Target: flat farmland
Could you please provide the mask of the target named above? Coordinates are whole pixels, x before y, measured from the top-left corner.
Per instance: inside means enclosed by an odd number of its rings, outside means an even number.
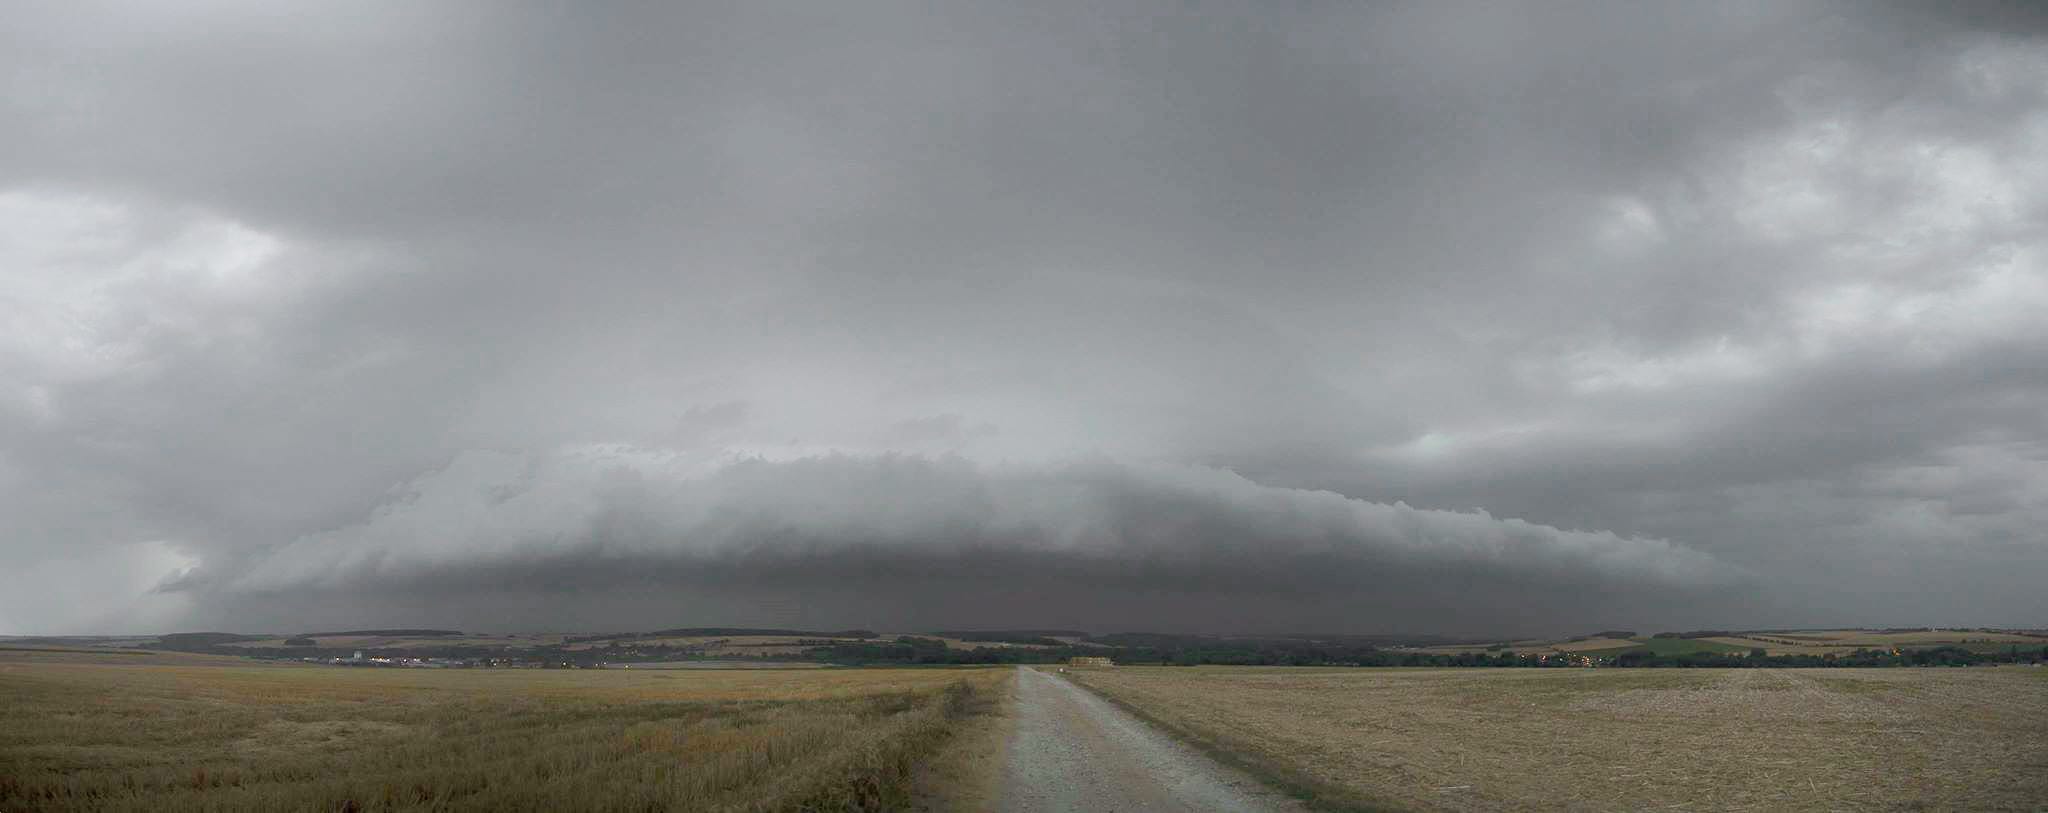
[[[2048,801],[2048,669],[2024,667],[1849,669],[1322,669],[1242,667],[1070,669],[1067,676],[1197,743],[1334,808],[1476,810],[1517,809],[2038,809]]]
[[[769,810],[901,805],[912,766],[937,750],[1011,678],[1007,670],[770,669],[646,671],[578,670],[429,670],[328,667],[169,654],[130,655],[0,650],[0,810],[189,810],[590,809]]]
[[[1735,636],[1716,636],[1708,640],[1740,647],[1761,647],[1774,654],[1817,655],[1846,655],[1858,649],[1907,649],[1955,646],[1979,652],[1994,652],[2008,649],[2037,650],[2048,645],[2048,638],[2024,633],[1980,630],[1922,630],[1891,632],[1851,630],[1819,630],[1787,633],[1748,632]]]

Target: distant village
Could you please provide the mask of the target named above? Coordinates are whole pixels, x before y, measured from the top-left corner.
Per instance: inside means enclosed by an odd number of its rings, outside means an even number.
[[[307,655],[288,659],[306,663],[332,666],[437,669],[589,669],[628,668],[638,665],[710,660],[702,654],[702,647],[650,647],[610,648],[602,650],[563,650],[553,647],[543,647],[522,651],[499,651],[486,654],[446,654],[404,655],[373,651],[357,650],[346,656]],[[738,655],[727,655],[715,659],[738,661],[788,659]]]
[[[585,668],[580,664],[565,662],[551,664],[546,661],[506,657],[435,657],[367,656],[360,650],[347,657],[302,657],[297,660],[308,663],[342,666],[442,669],[451,668],[517,668],[521,669],[554,668]]]

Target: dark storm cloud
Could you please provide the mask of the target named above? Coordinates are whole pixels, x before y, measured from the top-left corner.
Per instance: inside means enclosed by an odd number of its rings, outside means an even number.
[[[344,10],[224,3],[175,8],[82,4],[14,13],[0,38],[0,380],[0,632],[175,625],[517,618],[601,626],[742,607],[831,625],[977,618],[1029,626],[1056,593],[1060,625],[1227,620],[1183,611],[1216,594],[1257,612],[1242,628],[1479,629],[1491,624],[2026,623],[2048,609],[2020,575],[2048,566],[2037,532],[2048,515],[2047,431],[2048,72],[2039,13],[2022,4],[1604,4],[1303,6],[706,4],[600,12],[502,4],[354,4]],[[455,483],[479,460],[584,460],[603,448],[603,477],[536,462],[472,510],[425,514],[407,493]],[[659,506],[722,504],[709,488],[761,471],[750,511],[812,516],[801,538],[715,530]],[[834,492],[802,474],[885,462],[938,475]],[[1300,524],[1329,500],[1360,516],[1415,505],[1409,529]],[[1009,488],[1081,501],[973,513]],[[1084,516],[1098,527],[1085,545],[1038,546]],[[1593,539],[1626,554],[1626,568],[1565,543]],[[112,583],[105,606],[62,598],[91,583]],[[567,501],[532,516],[506,512],[537,493]],[[860,524],[893,510],[907,525],[863,537]],[[1333,560],[1301,548],[1318,534],[1347,551]],[[1460,546],[1471,538],[1502,539],[1499,557]],[[989,573],[1029,576],[1006,593]]]
[[[1429,616],[1438,625],[1504,624],[1531,631],[1562,622],[1549,614],[1650,608],[1738,590],[1748,575],[1670,542],[1560,529],[1486,516],[1363,502],[1327,492],[1269,488],[1214,469],[1086,463],[1055,467],[980,467],[960,459],[826,457],[783,462],[743,461],[692,474],[690,462],[630,449],[598,448],[546,459],[501,453],[472,453],[419,482],[364,523],[302,538],[229,571],[194,571],[162,586],[276,618],[311,597],[429,593],[467,598],[509,591],[549,599],[521,615],[528,623],[603,624],[605,617],[574,609],[580,594],[604,594],[607,601],[721,607],[726,615],[774,616],[778,605],[754,593],[808,595],[808,617],[778,622],[824,623],[834,612],[906,624],[938,617],[1017,625],[1049,611],[1072,617],[1106,603],[1097,596],[1149,595],[1149,609],[1097,624],[1254,631],[1272,627],[1274,619],[1244,615],[1242,603],[1318,606],[1316,614],[1285,613],[1286,623],[1355,624],[1365,615],[1383,624]],[[469,625],[504,625],[503,609],[495,619],[447,609],[442,617]],[[988,590],[1037,598],[1009,605],[983,602]]]

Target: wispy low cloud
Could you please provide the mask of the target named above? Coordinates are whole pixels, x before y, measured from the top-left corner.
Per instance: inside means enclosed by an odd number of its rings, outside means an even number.
[[[816,598],[816,612],[938,625],[964,616],[1021,622],[1045,620],[1047,604],[1015,599],[1016,592],[1057,597],[1059,608],[1088,606],[1114,596],[1145,595],[1155,599],[1133,622],[1217,624],[1215,615],[1178,615],[1170,608],[1191,602],[1246,601],[1261,617],[1226,624],[1242,628],[1341,623],[1376,628],[1453,624],[1463,613],[1402,622],[1384,615],[1461,608],[1490,616],[1517,605],[1543,609],[1544,623],[1575,623],[1613,600],[1696,595],[1740,582],[1741,573],[1700,552],[1667,541],[1563,529],[1486,515],[1368,502],[1330,492],[1269,487],[1221,469],[1089,461],[1058,465],[983,465],[956,458],[835,456],[712,463],[642,449],[613,447],[544,454],[471,451],[424,478],[361,523],[307,536],[258,554],[212,562],[166,588],[246,607],[312,594],[425,593],[540,609],[567,591],[670,591],[703,596],[744,584],[751,597],[779,588]],[[1010,597],[989,607],[974,601],[971,585],[999,586]],[[656,619],[575,617],[575,623],[644,625]],[[1344,607],[1371,611],[1372,618],[1345,615]]]

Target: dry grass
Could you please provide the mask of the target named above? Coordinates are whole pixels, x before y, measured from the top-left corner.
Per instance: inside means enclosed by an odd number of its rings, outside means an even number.
[[[666,810],[878,809],[903,804],[912,765],[939,746],[975,704],[1009,676],[1004,670],[798,670],[682,671],[349,669],[182,656],[149,657],[0,651],[0,810],[191,810],[599,809]]]
[[[1212,748],[1230,752],[1273,776],[1319,790],[1325,802],[1424,809],[2039,809],[2048,799],[2048,668],[1816,670],[1334,669],[1140,667],[1069,673],[1081,682]]]

